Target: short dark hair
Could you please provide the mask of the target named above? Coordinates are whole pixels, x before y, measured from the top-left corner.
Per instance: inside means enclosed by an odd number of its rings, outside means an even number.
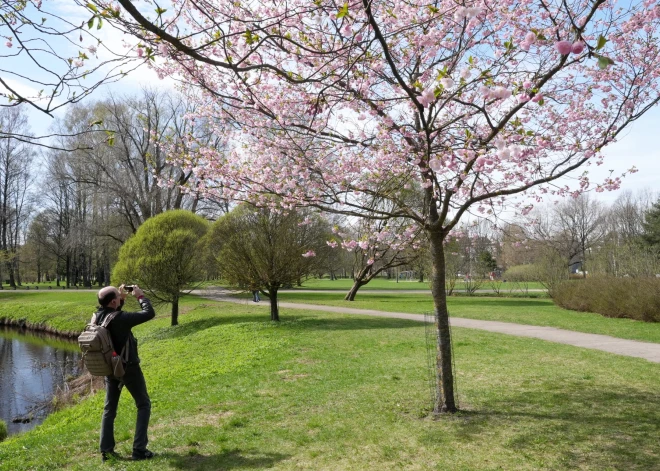
[[[105,307],[114,299],[117,297],[117,293],[113,291],[110,291],[107,293],[102,297],[97,298],[100,305],[100,306]]]

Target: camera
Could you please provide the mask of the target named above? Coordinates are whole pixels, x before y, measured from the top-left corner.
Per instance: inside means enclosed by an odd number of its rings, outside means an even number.
[[[134,288],[134,286],[132,285],[126,285],[128,286],[124,286],[124,289],[128,292],[132,292]]]

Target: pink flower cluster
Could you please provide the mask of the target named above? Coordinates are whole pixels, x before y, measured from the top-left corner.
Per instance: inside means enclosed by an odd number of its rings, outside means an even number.
[[[555,43],[555,49],[562,55],[568,55],[572,53],[578,55],[584,51],[585,47],[584,43],[580,42],[580,41],[572,43],[568,41],[559,41]]]

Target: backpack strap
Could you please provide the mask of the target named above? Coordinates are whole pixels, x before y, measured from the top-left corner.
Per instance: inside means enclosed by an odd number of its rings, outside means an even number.
[[[115,317],[121,313],[121,311],[114,311],[106,316],[101,324],[102,327],[107,328],[110,323]],[[127,338],[126,342],[119,354],[125,364],[128,362],[128,352],[129,338]],[[93,321],[96,321],[95,317]],[[93,315],[96,317],[96,314]]]
[[[100,325],[105,328],[107,328],[109,324],[120,312],[121,311],[114,311],[106,316],[103,321]]]

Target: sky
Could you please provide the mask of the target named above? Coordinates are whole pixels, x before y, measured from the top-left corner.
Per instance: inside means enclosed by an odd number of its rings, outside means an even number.
[[[657,193],[660,189],[660,107],[655,107],[623,133],[618,142],[604,149],[605,160],[602,166],[593,165],[587,168],[579,168],[574,175],[578,176],[584,169],[588,170],[592,182],[597,183],[603,181],[613,169],[613,177],[619,176],[633,166],[638,169],[638,173],[628,173],[622,182],[621,190],[612,192],[592,193],[593,197],[610,205],[624,189],[634,193],[640,190],[647,189]],[[142,66],[117,82],[102,86],[94,92],[93,96],[85,99],[90,102],[96,99],[101,99],[110,93],[119,94],[137,94],[142,86],[155,86],[161,89],[174,89],[175,81],[170,78],[159,80],[154,72],[146,66]],[[128,50],[122,44],[134,45],[136,40],[125,36],[108,26],[98,30],[91,30],[104,44],[111,45],[113,50],[122,52]],[[72,2],[64,0],[51,0],[58,12],[75,24],[88,20],[90,15]],[[31,131],[36,135],[47,134],[54,119],[31,108],[29,112]],[[109,52],[100,47],[97,52],[99,60],[105,60],[111,57]],[[76,46],[75,55],[78,49],[87,47],[95,43],[86,37],[82,44]],[[14,80],[13,84],[25,89],[25,84]],[[63,116],[67,109],[55,112],[55,116]],[[22,68],[21,62],[16,62],[13,67]],[[4,63],[0,68],[8,67]],[[0,74],[4,79],[6,74]]]

